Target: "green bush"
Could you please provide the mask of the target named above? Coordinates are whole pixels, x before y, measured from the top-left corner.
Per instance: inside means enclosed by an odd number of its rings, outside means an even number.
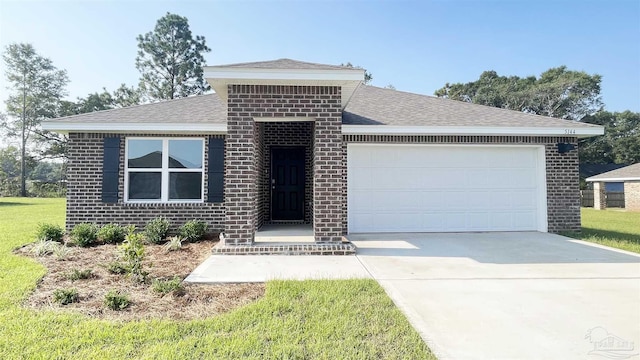
[[[125,240],[119,247],[120,254],[122,259],[126,264],[129,274],[134,281],[140,283],[145,283],[148,273],[143,270],[144,248],[143,239],[143,235],[139,233],[130,233],[126,235]]]
[[[120,224],[111,223],[110,224],[106,224],[101,227],[97,234],[98,239],[103,242],[109,244],[114,244],[121,243],[125,238],[125,228],[119,225]]]
[[[182,247],[182,243],[183,239],[181,237],[177,236],[173,236],[168,238],[168,241],[164,246],[167,252],[180,250]]]
[[[78,291],[73,288],[69,289],[58,289],[53,292],[53,301],[60,304],[65,305],[72,303],[78,302],[79,298]]]
[[[187,222],[179,228],[178,232],[181,237],[188,241],[197,241],[202,239],[206,233],[207,227],[206,222],[199,220],[194,219]]]
[[[107,271],[112,274],[116,274],[120,275],[125,274],[129,272],[129,270],[126,265],[122,263],[117,261],[110,262],[112,263],[107,264]]]
[[[92,271],[93,270],[89,269],[82,270],[75,269],[65,274],[65,278],[72,281],[76,281],[90,278],[93,276]]]
[[[64,234],[64,231],[62,227],[57,225],[44,223],[39,225],[36,236],[38,240],[45,240],[52,241],[61,242]]]
[[[130,300],[126,294],[122,294],[115,290],[110,290],[105,296],[105,301],[104,299],[105,306],[112,310],[118,311],[127,308],[130,304]]]
[[[74,226],[70,234],[71,241],[74,245],[82,247],[87,247],[93,244],[97,241],[97,236],[98,228],[96,224],[90,223],[81,223]]]
[[[177,296],[182,296],[185,292],[184,287],[182,284],[182,280],[179,276],[175,276],[171,279],[165,279],[167,280],[159,279],[154,279],[152,283],[152,287],[153,291],[163,296],[167,294],[171,293]]]
[[[156,244],[160,243],[164,240],[167,235],[170,225],[169,221],[164,218],[155,218],[148,222],[145,227],[144,232],[145,238],[150,242]]]

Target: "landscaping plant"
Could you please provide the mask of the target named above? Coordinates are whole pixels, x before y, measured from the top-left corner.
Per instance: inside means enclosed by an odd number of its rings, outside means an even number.
[[[87,279],[92,278],[93,274],[91,269],[87,269],[83,270],[74,269],[69,272],[65,274],[65,276],[68,280],[75,281]]]
[[[117,244],[123,242],[125,238],[126,233],[125,228],[115,223],[110,223],[102,226],[97,234],[99,240],[105,243],[110,244]]]
[[[58,243],[54,241],[46,240],[40,240],[42,241],[37,241],[32,248],[31,251],[34,255],[39,256],[44,256],[52,254],[57,246],[58,246]]]
[[[115,290],[110,290],[105,296],[105,301],[104,299],[105,306],[112,310],[117,311],[124,310],[130,305],[130,301],[127,295],[119,292]]]
[[[152,283],[152,287],[153,291],[163,296],[167,294],[171,293],[177,296],[181,296],[184,295],[185,290],[182,284],[182,280],[179,276],[175,276],[171,279],[154,279]]]
[[[87,247],[93,244],[97,241],[97,236],[98,228],[96,224],[90,223],[81,223],[74,226],[70,234],[71,243],[77,246],[83,247]]]
[[[38,240],[49,241],[62,242],[63,237],[64,235],[64,231],[62,227],[58,225],[50,224],[46,223],[38,224],[37,234],[36,236]]]
[[[183,239],[181,237],[177,236],[173,236],[168,238],[168,241],[164,246],[167,252],[180,250],[182,247],[182,243]]]
[[[62,244],[59,243],[55,246],[53,246],[52,252],[56,259],[56,260],[63,261],[67,260],[70,256],[73,251],[68,247]]]
[[[194,219],[187,222],[180,227],[178,231],[179,235],[184,239],[191,242],[201,240],[206,233],[207,226],[206,222],[199,220]]]
[[[73,288],[68,289],[59,289],[54,291],[53,296],[53,301],[62,305],[65,305],[79,301],[78,291]]]
[[[133,232],[126,235],[125,240],[119,247],[120,254],[122,259],[126,264],[130,276],[134,282],[145,283],[148,273],[143,270],[144,248],[143,239],[143,235],[139,233],[133,233]]]
[[[170,225],[169,221],[167,219],[159,217],[151,220],[146,225],[144,231],[144,235],[147,240],[151,243],[157,244],[163,241],[167,235]]]

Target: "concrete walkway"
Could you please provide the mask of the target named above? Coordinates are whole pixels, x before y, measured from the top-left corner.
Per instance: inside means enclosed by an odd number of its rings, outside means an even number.
[[[349,235],[350,240],[358,247],[358,255],[340,257],[215,256],[210,258],[191,274],[186,281],[207,282],[233,282],[262,281],[279,278],[288,279],[373,277],[379,282],[440,359],[574,359],[637,358],[640,348],[640,256],[546,233],[468,233],[464,234],[375,234]],[[606,339],[613,339],[614,346],[602,347]]]

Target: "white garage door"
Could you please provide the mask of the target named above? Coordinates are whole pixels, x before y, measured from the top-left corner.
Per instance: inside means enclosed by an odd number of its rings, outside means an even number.
[[[348,144],[348,232],[454,232],[477,231],[547,231],[546,206],[546,189],[544,151],[543,146],[497,146]]]

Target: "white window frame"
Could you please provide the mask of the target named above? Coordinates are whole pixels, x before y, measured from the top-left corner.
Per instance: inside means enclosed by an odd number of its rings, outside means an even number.
[[[206,143],[205,138],[199,137],[127,137],[125,142],[124,165],[124,198],[125,203],[204,203],[205,174],[205,159]],[[133,168],[129,169],[128,162],[128,149],[130,140],[158,140],[162,141],[162,168]],[[202,143],[202,167],[198,169],[169,168],[169,140],[200,140]],[[161,172],[161,195],[160,199],[129,199],[129,172]],[[171,172],[201,173],[201,199],[181,199],[169,200],[169,180]]]

